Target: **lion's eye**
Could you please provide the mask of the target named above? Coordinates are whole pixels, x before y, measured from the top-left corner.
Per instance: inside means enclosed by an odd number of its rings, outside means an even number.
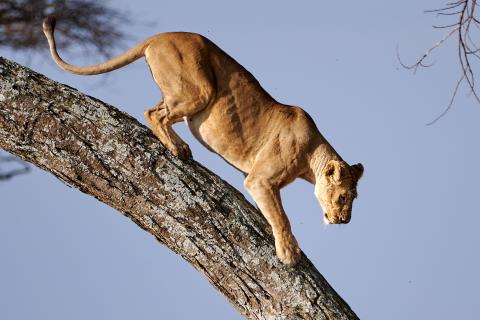
[[[344,195],[340,195],[338,198],[338,202],[341,204],[344,204],[346,201],[346,199]]]

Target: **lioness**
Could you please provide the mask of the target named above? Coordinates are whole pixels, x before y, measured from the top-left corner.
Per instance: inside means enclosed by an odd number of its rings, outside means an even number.
[[[357,194],[356,189],[357,183],[363,172],[363,166],[359,164],[348,166],[320,133],[310,116],[301,108],[278,103],[263,89],[253,75],[213,43],[201,35],[183,32],[172,32],[159,34],[145,40],[135,47],[115,58],[94,66],[78,67],[66,63],[58,55],[54,38],[55,18],[47,17],[42,24],[53,59],[62,69],[79,75],[92,75],[108,72],[124,66],[144,56],[149,66],[154,79],[163,92],[163,101],[144,112],[145,118],[160,141],[175,155],[182,159],[192,158],[189,146],[171,129],[174,123],[184,120],[196,138],[209,149],[246,174],[244,185],[273,229],[277,254],[281,261],[288,265],[295,265],[300,257],[300,250],[280,200],[280,189],[299,177],[315,184],[315,194],[324,212],[324,222],[333,224],[348,223],[351,217],[352,203]]]

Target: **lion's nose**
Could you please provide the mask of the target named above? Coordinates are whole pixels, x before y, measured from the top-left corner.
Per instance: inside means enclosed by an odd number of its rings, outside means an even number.
[[[345,217],[341,217],[340,220],[341,223],[344,224],[348,223],[350,220],[349,218]]]

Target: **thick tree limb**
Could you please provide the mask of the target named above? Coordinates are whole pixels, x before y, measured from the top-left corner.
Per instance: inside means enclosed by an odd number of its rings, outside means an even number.
[[[205,168],[193,161],[183,162],[172,156],[146,128],[128,115],[104,103],[0,57],[0,147],[50,172],[65,182],[117,209],[172,250],[179,254],[205,276],[215,288],[222,292],[241,314],[250,319],[358,319],[352,310],[335,292],[305,256],[295,269],[282,265],[276,257],[271,230],[261,214],[252,207],[240,193]]]

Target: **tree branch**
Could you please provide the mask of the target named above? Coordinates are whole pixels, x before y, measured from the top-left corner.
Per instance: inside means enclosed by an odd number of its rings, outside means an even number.
[[[263,217],[239,192],[215,175],[194,161],[183,162],[171,155],[151,133],[149,129],[138,123],[135,119],[111,106],[0,57],[0,147],[53,174],[67,184],[80,190],[115,208],[172,250],[180,255],[206,276],[210,283],[226,297],[240,313],[249,319],[359,319],[304,255],[296,268],[283,266],[276,257],[271,230]]]
[[[452,35],[457,35],[457,53],[460,66],[461,76],[457,82],[448,105],[442,113],[427,125],[433,124],[444,116],[451,108],[454,102],[461,84],[465,81],[470,91],[469,92],[475,99],[480,104],[480,96],[478,95],[475,81],[473,60],[480,59],[478,43],[473,39],[477,38],[480,27],[480,22],[477,18],[476,8],[478,7],[477,0],[460,0],[449,3],[443,8],[424,11],[427,13],[435,13],[441,16],[454,17],[456,22],[448,24],[433,27],[439,29],[450,29],[439,41],[432,46],[414,63],[410,65],[403,63],[397,50],[397,57],[400,63],[404,68],[412,70],[415,73],[419,67],[430,67],[432,64],[426,64],[425,60],[429,58],[434,50],[440,47],[450,39]],[[477,33],[471,28],[473,24]]]
[[[0,181],[8,180],[14,177],[28,172],[30,168],[27,164],[15,157],[8,155],[0,149]],[[5,164],[12,164],[12,163],[17,165],[10,166],[6,169],[4,168]]]

